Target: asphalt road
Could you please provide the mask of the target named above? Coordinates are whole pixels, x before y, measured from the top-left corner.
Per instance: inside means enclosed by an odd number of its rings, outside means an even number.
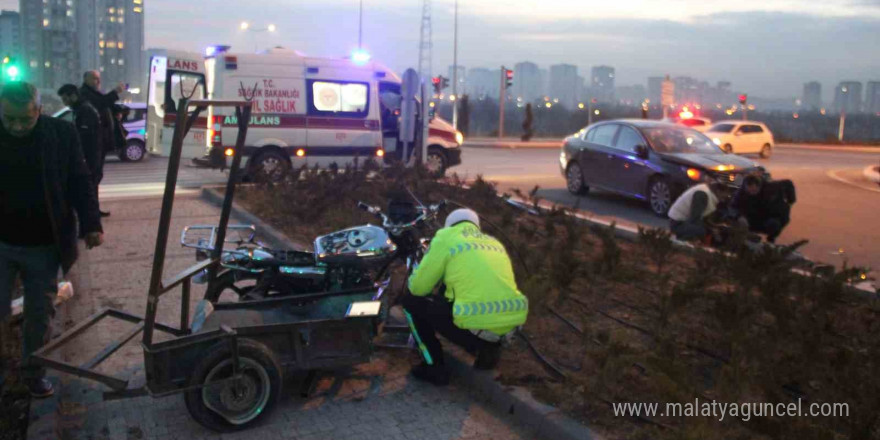
[[[805,239],[811,240],[802,252],[814,260],[840,265],[846,260],[851,264],[866,265],[880,270],[880,186],[867,180],[862,174],[863,168],[880,163],[880,152],[850,152],[779,147],[771,159],[753,158],[766,166],[775,178],[788,178],[795,182],[798,192],[798,203],[793,206],[792,222],[779,239],[780,244]],[[668,221],[655,217],[642,202],[599,191],[593,191],[587,196],[577,197],[568,193],[558,169],[559,150],[555,148],[522,149],[464,147],[463,164],[449,171],[471,178],[481,175],[497,183],[500,190],[510,192],[514,187],[527,191],[538,184],[540,197],[586,210],[598,218],[624,225],[644,225],[664,228]],[[164,188],[164,178],[167,167],[167,158],[153,157],[139,163],[124,163],[108,158],[100,192],[102,200],[160,196]],[[196,193],[201,185],[224,183],[228,174],[219,171],[194,168],[184,165],[181,169],[177,193]]]
[[[797,188],[798,202],[793,206],[792,221],[779,239],[779,243],[791,243],[805,238],[810,241],[801,251],[811,259],[839,265],[846,261],[851,265],[860,265],[880,269],[880,186],[867,180],[862,173],[863,168],[880,163],[880,149],[875,152],[850,152],[794,147],[778,148],[770,159],[752,158],[765,166],[776,179],[792,179]],[[665,227],[668,221],[654,216],[644,203],[606,192],[592,191],[589,195],[578,197],[568,193],[558,167],[559,150],[554,148],[526,149],[466,148],[463,153],[463,164],[450,171],[472,178],[479,175],[498,184],[499,190],[509,192],[514,188],[529,190],[536,185],[540,186],[539,195],[545,199],[584,209],[605,220],[615,220],[620,224]]]

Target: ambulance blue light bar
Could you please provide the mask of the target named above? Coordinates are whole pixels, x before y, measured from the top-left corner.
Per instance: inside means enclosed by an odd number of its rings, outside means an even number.
[[[214,45],[212,46],[208,46],[205,50],[205,57],[213,57],[219,54],[227,52],[231,47],[227,45]]]
[[[362,49],[358,49],[353,52],[351,56],[352,61],[357,65],[361,65],[365,64],[369,61],[371,57],[369,53]]]

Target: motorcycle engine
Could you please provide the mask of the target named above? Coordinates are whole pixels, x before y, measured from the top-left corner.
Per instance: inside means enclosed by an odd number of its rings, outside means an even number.
[[[314,246],[316,255],[319,262],[334,265],[345,265],[366,266],[383,262],[397,250],[397,246],[393,243],[386,231],[380,227],[372,225],[364,225],[343,230],[317,237]]]

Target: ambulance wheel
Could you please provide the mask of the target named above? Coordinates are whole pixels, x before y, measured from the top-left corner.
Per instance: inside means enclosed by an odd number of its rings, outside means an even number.
[[[435,177],[443,177],[447,168],[447,159],[445,153],[437,147],[431,147],[428,152],[427,159],[425,163],[425,167],[430,174]]]
[[[146,148],[144,142],[138,139],[131,139],[127,141],[125,147],[118,152],[119,159],[126,162],[137,162],[143,160],[146,155]]]
[[[276,356],[267,346],[250,339],[238,339],[239,369],[239,378],[234,380],[232,353],[228,342],[224,340],[214,345],[196,365],[189,386],[208,385],[185,392],[184,396],[186,407],[195,421],[209,429],[218,432],[230,432],[249,428],[263,420],[275,407],[281,394],[282,382],[282,369]]]
[[[289,170],[291,166],[289,159],[279,151],[271,149],[260,153],[254,159],[252,167],[252,173],[256,181],[264,181],[277,182],[283,179],[286,174]]]

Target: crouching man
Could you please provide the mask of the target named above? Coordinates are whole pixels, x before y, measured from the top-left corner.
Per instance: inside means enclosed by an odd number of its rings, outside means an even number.
[[[718,232],[712,228],[708,227],[707,221],[718,209],[720,195],[725,190],[718,184],[711,185],[703,183],[693,186],[680,195],[671,207],[668,213],[670,221],[670,229],[677,239],[685,241],[707,241],[711,242],[720,241],[720,237],[715,236]]]
[[[436,335],[438,333],[476,356],[474,368],[487,370],[495,367],[499,361],[502,338],[517,327],[525,323],[528,311],[528,300],[518,291],[510,259],[504,247],[497,239],[481,232],[479,217],[473,210],[459,209],[451,213],[446,219],[444,228],[438,231],[420,265],[415,269],[408,282],[410,293],[402,300],[408,321],[424,362],[413,369],[412,374],[417,378],[438,385],[449,384],[449,372],[445,369],[442,347]],[[444,283],[446,292],[442,295],[429,296],[440,281]]]

